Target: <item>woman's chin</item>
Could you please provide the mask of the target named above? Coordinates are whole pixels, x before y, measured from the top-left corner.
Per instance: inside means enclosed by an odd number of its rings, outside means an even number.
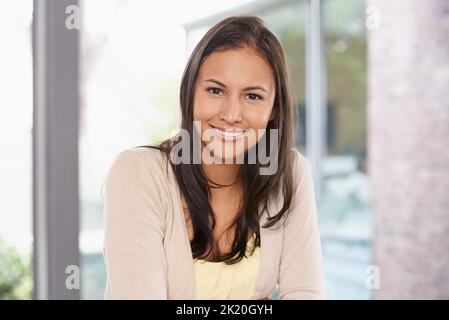
[[[245,150],[236,150],[233,148],[231,143],[229,148],[223,148],[223,146],[219,146],[215,147],[215,148],[209,145],[203,150],[203,161],[207,164],[243,164],[244,160]]]

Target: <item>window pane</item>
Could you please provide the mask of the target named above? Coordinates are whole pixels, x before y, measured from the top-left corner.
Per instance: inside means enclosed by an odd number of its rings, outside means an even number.
[[[32,67],[32,16],[33,4],[31,0],[23,1],[6,0],[0,2],[0,41],[1,45],[0,58],[0,117],[0,149],[1,155],[0,178],[0,288],[0,299],[31,299],[32,291],[32,210],[32,105],[33,94],[32,83],[33,78]]]
[[[266,22],[267,26],[277,37],[280,41],[287,57],[288,69],[294,94],[294,103],[296,123],[295,142],[297,148],[303,153],[305,153],[306,131],[306,114],[305,101],[306,97],[305,74],[305,54],[307,11],[307,1],[298,1],[295,3],[280,7],[269,11],[268,13],[259,15]]]
[[[324,2],[325,42],[327,69],[327,140],[328,152],[324,162],[323,175],[323,198],[320,204],[322,238],[326,269],[328,298],[344,299],[349,298],[361,299],[370,298],[371,293],[365,286],[366,268],[371,262],[371,216],[369,178],[366,165],[366,30],[364,25],[365,5],[363,0],[350,0],[346,1],[328,0]]]

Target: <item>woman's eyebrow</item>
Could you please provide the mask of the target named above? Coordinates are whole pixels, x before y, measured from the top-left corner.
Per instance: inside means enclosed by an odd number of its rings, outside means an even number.
[[[251,86],[249,87],[244,88],[244,91],[249,90],[254,90],[258,89],[263,91],[267,93],[269,92],[263,87],[261,86]],[[205,82],[213,82],[225,88],[227,88],[227,86],[223,83],[215,79],[206,79]]]

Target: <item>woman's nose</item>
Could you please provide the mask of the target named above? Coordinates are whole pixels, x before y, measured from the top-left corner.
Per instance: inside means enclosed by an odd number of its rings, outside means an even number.
[[[221,111],[220,118],[225,121],[231,124],[237,123],[242,121],[242,106],[241,101],[239,97],[229,97],[231,98],[227,99],[225,103],[223,103],[223,107]]]

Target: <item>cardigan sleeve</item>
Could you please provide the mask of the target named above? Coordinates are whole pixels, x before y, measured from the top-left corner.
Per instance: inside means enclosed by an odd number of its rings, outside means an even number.
[[[163,244],[165,225],[165,211],[159,188],[160,184],[153,161],[131,149],[118,154],[108,172],[105,184],[103,217],[104,225],[104,233],[103,254],[106,266],[108,295],[105,294],[105,299],[167,299],[167,266]]]
[[[317,218],[317,213],[315,196],[312,176],[308,161],[294,148],[295,157],[293,174],[294,180],[293,198],[289,212],[284,224],[283,246],[281,259],[279,279],[280,299],[324,299],[324,274],[320,239]]]

